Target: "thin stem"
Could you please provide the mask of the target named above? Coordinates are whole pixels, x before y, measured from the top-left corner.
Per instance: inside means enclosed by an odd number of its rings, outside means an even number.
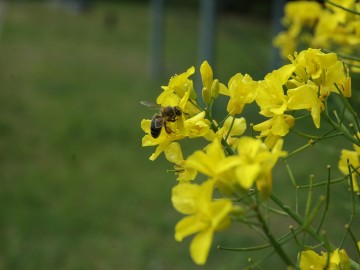
[[[344,136],[353,143],[358,146],[360,146],[360,141],[355,138],[345,129],[344,129],[342,125],[337,123],[330,118],[327,114],[323,113],[322,114],[322,115],[329,123],[331,125],[337,130],[342,133],[343,137]]]
[[[350,227],[347,223],[345,226],[349,232],[350,235],[352,240],[353,240],[353,242],[355,246],[355,248],[357,252],[359,258],[360,260],[360,250],[357,244],[358,241],[357,240]]]
[[[211,109],[210,107],[210,110],[205,110],[206,117],[209,119],[210,123],[210,128],[216,133],[218,131],[218,127],[214,122],[212,118]],[[226,139],[225,141],[222,137],[221,142],[224,147],[228,155],[234,155],[237,153],[227,144]]]
[[[284,161],[286,165],[286,169],[289,175],[291,182],[295,188],[296,186],[297,188],[297,184],[294,176],[291,169],[289,164],[288,164],[287,160],[284,160]]]
[[[310,182],[309,186],[310,186],[307,199],[305,211],[305,219],[306,221],[309,217],[310,210],[311,206],[313,191],[313,183],[314,175],[310,175]]]
[[[331,176],[330,175],[331,172],[330,167],[331,169],[330,165],[327,166],[328,172],[328,179],[326,189],[326,202],[324,211],[318,228],[317,231],[317,233],[319,233],[325,219],[325,217],[327,213],[329,205],[330,195],[330,180]]]
[[[360,15],[360,13],[352,9],[349,9],[342,6],[338,4],[332,2],[328,0],[325,0],[325,2],[329,4],[344,10],[350,13],[352,13],[356,15]]]
[[[260,245],[251,247],[245,247],[243,248],[239,247],[235,248],[231,247],[226,247],[218,245],[217,248],[221,250],[234,251],[253,251],[260,250],[268,248],[272,246],[271,244],[262,244],[264,245]]]
[[[315,239],[319,242],[319,243],[324,242],[324,246],[327,250],[331,250],[335,247],[329,243],[327,245],[327,243],[322,236],[321,236],[310,226],[302,227],[304,226],[304,222],[302,218],[291,209],[287,206],[283,204],[279,198],[273,193],[271,193],[270,197],[273,201],[276,204],[282,209],[295,221]]]
[[[347,176],[342,177],[338,178],[337,178],[330,181],[330,184],[334,184],[339,183],[347,179]],[[319,187],[325,185],[329,184],[328,183],[328,180],[324,181],[323,181],[313,184],[313,187]],[[311,187],[308,185],[301,185],[303,186],[298,186],[299,189],[307,188]]]
[[[231,123],[230,127],[225,138],[225,140],[226,142],[228,138],[232,129],[236,118],[234,117],[236,116],[234,116]]]
[[[263,218],[257,205],[256,206],[255,204],[254,209],[257,214],[258,219],[261,224],[262,224],[263,230],[269,240],[271,244],[274,248],[277,253],[287,266],[291,266],[295,267],[295,265],[290,259],[279,244],[273,236],[270,231],[268,226]]]
[[[352,106],[349,101],[344,95],[342,91],[340,90],[338,85],[335,82],[334,84],[337,89],[340,96],[342,102],[346,108],[351,114],[357,126],[357,129],[360,130],[359,124],[357,116],[357,113]]]

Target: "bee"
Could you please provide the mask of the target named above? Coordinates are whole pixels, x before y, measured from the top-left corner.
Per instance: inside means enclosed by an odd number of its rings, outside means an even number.
[[[182,112],[179,106],[170,106],[162,107],[156,104],[150,103],[151,102],[142,101],[141,104],[142,104],[149,107],[153,107],[160,108],[160,109],[159,113],[156,113],[152,118],[150,129],[152,137],[155,138],[159,137],[160,134],[163,126],[168,135],[169,133],[170,135],[173,131],[167,126],[167,122],[175,122],[177,119],[177,117],[182,115]]]

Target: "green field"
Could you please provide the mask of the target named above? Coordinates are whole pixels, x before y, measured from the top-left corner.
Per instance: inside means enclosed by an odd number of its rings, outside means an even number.
[[[156,164],[147,160],[153,149],[140,148],[142,133],[139,123],[142,118],[150,118],[153,113],[139,104],[139,100],[154,100],[171,75],[182,72],[197,62],[197,12],[189,10],[166,9],[165,75],[163,79],[157,81],[150,78],[148,69],[149,65],[149,6],[126,4],[111,5],[99,4],[85,14],[74,14],[62,9],[53,9],[43,4],[13,4],[7,5],[0,39],[0,214],[0,269],[196,269],[188,254],[188,242],[180,244],[173,240],[174,226],[179,217],[170,205],[170,191],[175,182],[173,176],[164,172],[170,166],[161,159]],[[242,24],[236,17],[220,18],[218,27],[217,60],[219,73],[226,79],[239,70],[248,67],[250,72],[262,72],[267,65],[268,44],[259,43],[260,39],[269,42],[269,36],[249,37],[249,32],[243,32],[252,22],[246,19]],[[240,260],[238,255],[214,250],[206,269],[217,269],[226,260],[234,268]],[[104,18],[110,9],[117,15],[117,24],[110,28],[104,26]],[[253,57],[265,58],[262,66],[252,66]],[[259,45],[249,53],[245,39]],[[262,31],[266,25],[257,23],[253,28],[257,31]]]
[[[147,159],[154,149],[141,148],[140,119],[151,117],[153,113],[139,104],[139,100],[153,100],[160,92],[160,85],[166,85],[170,76],[197,64],[198,13],[192,10],[166,8],[165,74],[162,79],[152,79],[149,74],[149,9],[147,5],[123,4],[111,5],[99,4],[84,14],[74,14],[63,9],[55,9],[43,4],[22,4],[15,1],[7,5],[0,36],[0,269],[62,269],[147,269],[151,270],[182,269],[239,269],[246,266],[249,254],[219,251],[215,248],[218,243],[241,246],[252,239],[241,226],[234,228],[232,235],[218,234],[215,240],[206,268],[195,267],[188,253],[189,240],[179,244],[173,239],[174,225],[180,217],[173,209],[170,202],[171,187],[176,183],[172,174],[164,172],[171,167],[162,157],[154,163]],[[216,44],[216,71],[220,79],[226,81],[236,72],[250,73],[258,80],[266,71],[271,42],[268,22],[228,14],[219,17]],[[111,27],[104,26],[104,18],[110,10],[117,16],[117,23]]]

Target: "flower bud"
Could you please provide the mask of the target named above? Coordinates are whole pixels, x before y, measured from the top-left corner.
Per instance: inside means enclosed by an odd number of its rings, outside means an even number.
[[[212,82],[211,91],[211,96],[214,100],[215,99],[218,97],[220,89],[219,81],[220,80],[216,79]]]
[[[204,87],[203,86],[202,93],[202,97],[205,104],[210,104],[211,100],[211,94],[208,88]]]
[[[212,80],[213,82],[213,72],[211,67],[207,61],[204,61],[200,67],[200,72],[202,80],[203,86],[209,89],[211,88]]]

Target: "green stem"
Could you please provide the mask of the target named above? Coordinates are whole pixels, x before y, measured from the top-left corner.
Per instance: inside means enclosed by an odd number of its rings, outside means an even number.
[[[317,233],[319,233],[325,219],[326,215],[328,211],[330,198],[330,182],[331,174],[330,165],[327,166],[328,172],[328,178],[326,188],[326,203],[324,211],[319,225],[317,231]]]
[[[271,244],[274,248],[277,253],[287,266],[290,266],[295,267],[295,265],[290,259],[284,251],[282,247],[273,236],[270,231],[257,205],[256,206],[255,204],[254,209],[257,215],[257,217],[259,221],[262,225],[264,233],[265,233]]]
[[[352,9],[349,9],[344,7],[340,5],[327,0],[324,1],[329,4],[344,10],[350,13],[352,13],[356,15],[360,15],[360,13]]]
[[[287,206],[283,204],[279,198],[273,193],[271,193],[270,197],[273,201],[276,204],[282,209],[295,221],[315,239],[320,243],[322,242],[326,243],[327,241],[322,237],[310,226],[302,227],[304,226],[304,222],[302,218],[291,209]],[[334,246],[330,244],[326,245],[325,243],[325,247],[328,251],[335,248],[334,247]]]
[[[343,137],[344,136],[353,143],[358,146],[360,146],[360,141],[358,140],[349,133],[343,126],[343,125],[337,123],[330,118],[327,114],[323,113],[322,112],[322,116],[327,120],[329,124],[335,128],[337,130],[342,133]]]
[[[352,60],[356,61],[360,61],[360,58],[358,57],[357,57],[350,55],[336,52],[326,49],[320,49],[326,53],[333,53],[337,54],[340,58]]]
[[[210,110],[207,110],[206,108],[205,112],[206,116],[210,122],[210,128],[216,133],[218,130],[218,126],[215,124],[213,118],[212,120],[211,107]],[[236,155],[236,152],[227,144],[226,139],[225,141],[222,137],[221,142],[222,144],[225,149],[228,155]]]

